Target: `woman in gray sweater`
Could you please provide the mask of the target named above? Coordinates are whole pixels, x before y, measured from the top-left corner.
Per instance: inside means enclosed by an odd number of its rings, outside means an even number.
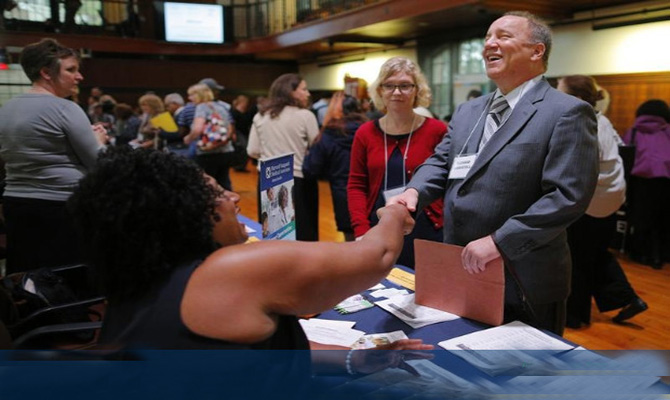
[[[52,39],[44,39],[39,42],[26,46],[21,53],[21,64],[33,87],[26,93],[16,96],[0,108],[0,156],[6,163],[6,186],[3,198],[3,205],[7,231],[7,273],[80,262],[76,237],[65,211],[65,204],[78,182],[95,163],[99,152],[107,138],[103,126],[91,126],[87,116],[77,104],[65,98],[73,94],[83,77],[79,71],[80,56],[73,50],[63,46]]]

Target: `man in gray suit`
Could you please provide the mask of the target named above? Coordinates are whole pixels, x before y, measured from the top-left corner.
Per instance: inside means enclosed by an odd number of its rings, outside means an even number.
[[[593,109],[588,104],[553,89],[544,78],[551,45],[551,31],[544,22],[525,12],[510,12],[492,23],[487,33],[483,53],[488,77],[499,87],[493,94],[477,98],[458,107],[451,121],[448,134],[436,148],[435,154],[417,169],[406,191],[388,201],[406,205],[411,212],[420,209],[439,196],[445,196],[445,242],[465,246],[461,256],[464,267],[469,273],[483,272],[488,262],[502,257],[506,266],[505,321],[520,320],[562,335],[565,317],[565,301],[569,293],[571,263],[565,228],[584,213],[594,192],[598,171],[597,126]]]

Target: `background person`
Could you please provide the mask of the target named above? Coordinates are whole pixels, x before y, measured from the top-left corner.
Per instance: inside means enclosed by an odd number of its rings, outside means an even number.
[[[187,132],[181,131],[178,126],[177,132],[168,132],[161,130],[158,137],[163,141],[164,146],[166,146],[168,150],[183,154],[187,153],[187,147],[183,141],[183,138]],[[184,98],[178,93],[170,93],[164,97],[165,110],[169,112],[176,124],[180,114],[184,108]]]
[[[282,75],[276,79],[270,87],[268,99],[260,105],[260,111],[253,119],[247,150],[249,156],[258,159],[269,158],[289,153],[294,153],[294,179],[293,196],[295,201],[296,239],[303,241],[318,241],[318,185],[316,180],[305,178],[302,171],[303,161],[308,150],[314,143],[319,133],[316,117],[307,107],[310,94],[306,83],[300,75],[291,73]]]
[[[248,142],[249,135],[253,118],[257,111],[255,107],[251,107],[250,100],[246,95],[238,95],[233,102],[231,110],[232,118],[235,124],[235,131],[237,140],[239,145],[246,149]],[[235,171],[242,172],[248,172],[246,168],[248,158],[245,154],[244,160],[241,164],[234,167]]]
[[[98,125],[91,126],[86,114],[77,104],[64,98],[72,95],[83,78],[79,70],[80,60],[78,53],[52,39],[44,39],[39,42],[28,45],[21,51],[21,64],[32,85],[30,90],[11,99],[0,110],[0,156],[6,163],[6,186],[3,200],[7,234],[7,273],[81,262],[78,245],[70,219],[66,213],[65,204],[77,183],[96,162],[97,155],[106,140],[105,128]]]
[[[345,241],[351,241],[355,239],[348,208],[347,191],[352,145],[354,136],[359,127],[367,120],[361,109],[357,99],[342,92],[336,92],[330,100],[321,135],[306,156],[303,166],[303,173],[309,178],[323,177],[329,181],[337,229],[344,234]]]
[[[469,91],[466,97],[466,101],[469,101],[477,98],[481,96],[482,96],[482,94],[481,90],[475,89],[473,89]]]
[[[635,123],[625,134],[624,143],[636,146],[635,159],[631,173],[630,192],[630,221],[633,231],[631,238],[631,257],[640,263],[650,265],[656,269],[661,269],[664,261],[670,261],[670,210],[668,206],[670,202],[670,109],[665,101],[657,99],[645,101],[637,110]]]
[[[225,87],[217,82],[214,78],[204,78],[198,83],[206,85],[212,92],[213,96],[213,101],[218,104],[222,105],[224,108],[230,112],[231,108],[230,104],[224,101],[219,99],[219,97],[222,91],[225,90]]]
[[[510,12],[492,23],[486,34],[483,53],[487,75],[499,87],[495,92],[464,103],[454,113],[448,134],[435,150],[435,154],[418,168],[406,191],[388,202],[404,204],[412,211],[437,198],[445,197],[445,242],[463,246],[462,263],[469,273],[482,272],[488,262],[502,257],[506,267],[505,322],[519,320],[561,335],[565,325],[565,304],[570,288],[571,259],[565,229],[585,212],[594,191],[598,174],[598,157],[595,114],[591,105],[553,89],[542,75],[546,70],[551,46],[551,30],[545,23],[527,12]],[[460,168],[452,168],[456,161]]]
[[[184,100],[182,96],[178,93],[171,93],[166,95],[164,99],[164,104],[166,109],[173,117],[176,120],[179,114],[183,110],[184,104]]]
[[[159,135],[162,130],[151,123],[151,119],[166,111],[161,98],[154,94],[148,93],[139,98],[138,103],[142,112],[140,119],[140,124],[136,139],[130,143],[133,145],[144,148],[159,148]]]
[[[225,135],[221,141],[212,149],[203,149],[196,146],[196,162],[202,167],[205,172],[211,176],[223,187],[228,190],[232,190],[232,185],[229,174],[229,165],[225,153],[230,153],[234,151],[232,143],[235,139],[229,112],[219,103],[214,101],[214,97],[212,92],[206,84],[197,84],[192,86],[188,90],[189,100],[196,105],[194,117],[190,132],[183,139],[184,143],[189,145],[193,142],[198,142],[201,136],[205,131],[208,121],[216,115],[222,119],[221,126],[226,129]]]
[[[352,147],[350,173],[347,190],[349,211],[355,236],[359,237],[377,223],[376,210],[384,206],[387,199],[403,190],[412,177],[413,171],[429,157],[446,132],[446,127],[441,121],[419,115],[413,110],[419,106],[429,106],[431,97],[430,89],[418,66],[407,58],[393,57],[383,64],[376,80],[370,85],[369,92],[374,104],[379,104],[386,115],[379,119],[363,123],[356,133]],[[414,267],[414,251],[413,240],[417,238],[438,241],[442,241],[443,216],[441,199],[437,199],[425,208],[419,209],[416,218],[417,223],[412,234],[406,237],[404,246],[398,262],[409,267]]]
[[[635,292],[628,281],[624,272],[614,257],[608,250],[616,229],[616,213],[625,201],[626,185],[624,174],[623,162],[618,152],[617,140],[619,136],[609,120],[599,111],[597,117],[598,124],[599,172],[597,186],[586,213],[567,228],[572,264],[571,289],[567,302],[566,327],[578,328],[583,324],[589,324],[591,315],[591,298],[594,297],[601,312],[624,308],[613,320],[619,323],[646,310],[648,306]],[[593,78],[585,75],[571,75],[559,79],[557,89],[585,101],[595,108],[597,101],[601,96]]]
[[[120,103],[115,106],[114,112],[116,117],[115,128],[115,140],[114,144],[118,146],[121,145],[126,145],[137,138],[137,136],[141,122],[138,116],[134,114],[132,107],[129,105],[124,103]]]
[[[87,100],[87,112],[90,118],[93,114],[93,108],[94,104],[99,103],[104,93],[101,88],[97,87],[93,87],[90,91],[90,94]]]
[[[93,105],[93,113],[91,117],[91,124],[99,124],[103,126],[111,134],[113,134],[113,128],[115,121],[115,119],[113,115],[104,111],[103,105],[101,103],[97,103]]]

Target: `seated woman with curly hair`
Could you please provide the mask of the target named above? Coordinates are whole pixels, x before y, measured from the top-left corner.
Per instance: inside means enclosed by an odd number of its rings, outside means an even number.
[[[257,242],[243,245],[248,235],[237,219],[239,195],[223,189],[192,162],[176,155],[143,149],[133,150],[124,147],[111,149],[101,156],[97,167],[83,179],[70,200],[69,206],[88,252],[89,260],[109,300],[101,335],[101,342],[122,347],[165,349],[309,349],[309,344],[295,316],[320,312],[330,308],[345,298],[373,286],[388,274],[402,248],[403,233],[411,230],[413,221],[403,206],[386,207],[379,210],[380,223],[355,243],[307,243],[284,241]],[[360,372],[370,372],[381,367],[370,367],[361,351],[348,357],[348,365]],[[388,347],[394,349],[429,349],[419,340],[405,340]],[[346,351],[336,362],[331,358],[327,364],[345,366]],[[387,359],[384,368],[401,362]]]

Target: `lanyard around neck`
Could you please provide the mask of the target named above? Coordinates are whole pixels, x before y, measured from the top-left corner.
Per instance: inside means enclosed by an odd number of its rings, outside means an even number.
[[[416,113],[414,115],[409,135],[404,154],[402,160],[402,170],[403,188],[406,184],[406,177],[405,173],[406,161],[413,133],[416,120]],[[388,190],[388,159],[387,134],[383,128],[380,119],[379,124],[383,134],[384,140],[384,149],[385,157],[384,155],[385,167],[384,190]]]

